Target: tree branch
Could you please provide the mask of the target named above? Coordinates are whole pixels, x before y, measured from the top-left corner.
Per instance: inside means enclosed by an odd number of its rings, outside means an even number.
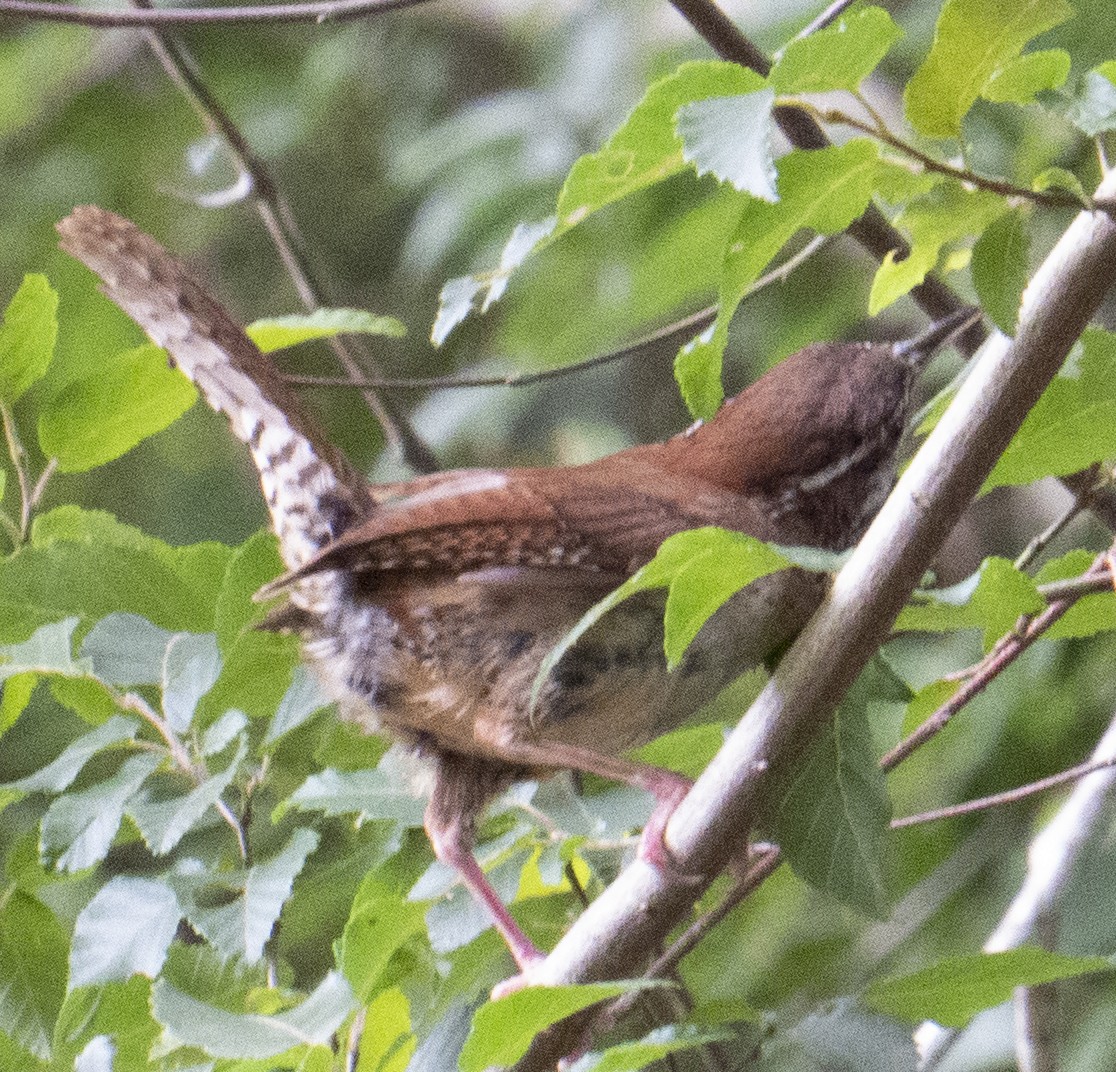
[[[97,28],[134,28],[214,23],[283,22],[291,23],[308,22],[345,21],[418,5],[428,0],[318,0],[314,2],[251,6],[143,9],[128,11],[105,11],[54,3],[47,0],[0,0],[0,17],[19,17],[76,24]]]
[[[767,686],[675,812],[664,835],[678,874],[673,877],[638,859],[591,905],[533,974],[533,982],[548,983],[579,982],[634,975],[738,849],[759,808],[772,792],[772,773],[798,758],[829,720],[838,702],[877,648],[942,543],[1051,379],[1116,278],[1116,225],[1103,213],[1080,213],[1033,278],[1025,294],[1015,341],[997,334],[982,349],[954,401],[905,472],[875,521],[836,578],[824,603],[781,662]],[[543,1069],[575,1044],[564,1024],[540,1036],[517,1067],[518,1072]],[[1102,181],[1099,196],[1116,193],[1115,172]],[[677,876],[703,876],[695,882]]]

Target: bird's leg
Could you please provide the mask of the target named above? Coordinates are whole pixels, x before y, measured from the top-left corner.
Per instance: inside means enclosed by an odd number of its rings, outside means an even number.
[[[424,825],[438,860],[455,869],[471,894],[489,913],[497,930],[503,937],[521,972],[525,973],[543,958],[542,954],[522,931],[479,866],[473,853],[476,817],[491,797],[508,779],[504,768],[481,760],[449,753],[440,753],[435,756],[436,770],[435,787],[425,814]]]

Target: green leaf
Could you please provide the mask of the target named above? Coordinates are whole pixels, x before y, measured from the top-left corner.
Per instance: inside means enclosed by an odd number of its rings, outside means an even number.
[[[0,562],[0,606],[6,605],[0,619],[0,640],[22,623],[44,614],[56,619],[73,614],[96,620],[118,610],[140,614],[162,628],[203,632],[212,628],[215,601],[231,550],[214,542],[174,548],[116,520],[109,514],[66,505],[39,516],[32,526],[31,543]]]
[[[1072,7],[1064,0],[946,0],[938,20],[933,45],[925,61],[909,82],[905,94],[907,118],[919,132],[929,137],[960,138],[962,120],[999,71],[1016,59],[1030,40],[1073,16]]]
[[[221,672],[222,663],[215,634],[178,633],[168,643],[162,669],[162,708],[170,726],[176,733],[183,733],[189,728],[199,702],[215,684]]]
[[[247,752],[247,741],[241,737],[235,754],[224,770],[206,779],[187,793],[167,799],[153,798],[148,791],[141,791],[128,805],[127,814],[132,818],[151,852],[157,856],[169,853],[189,831],[196,826],[217,803],[234,778]]]
[[[91,757],[106,748],[133,739],[138,731],[138,723],[132,719],[117,715],[70,744],[54,761],[30,775],[5,787],[27,792],[61,793],[73,782]]]
[[[399,893],[370,874],[363,882],[354,900],[338,949],[338,962],[361,1004],[372,1001],[376,987],[394,955],[415,936],[424,933],[424,906],[404,899]]]
[[[799,765],[779,807],[777,818],[778,840],[796,874],[815,887],[870,916],[884,918],[890,900],[883,859],[892,810],[883,773],[876,762],[869,718],[869,703],[896,700],[895,677],[879,659],[870,664],[847,695],[830,726]]]
[[[303,810],[316,810],[332,816],[357,813],[364,819],[390,819],[415,827],[422,826],[424,803],[399,777],[392,777],[385,769],[363,770],[341,772],[330,768],[311,775],[289,796],[288,803]]]
[[[675,131],[675,117],[680,108],[692,102],[750,94],[766,88],[762,77],[733,63],[717,61],[683,63],[675,72],[650,86],[642,99],[625,122],[599,151],[581,157],[573,166],[558,198],[556,237],[604,206],[679,172],[685,167],[681,143]]]
[[[342,975],[331,971],[307,998],[295,1008],[271,1016],[258,1013],[237,1014],[193,998],[163,979],[157,981],[152,990],[152,1012],[165,1029],[163,1041],[198,1047],[211,1057],[262,1060],[275,1057],[296,1046],[325,1044],[354,1008],[352,992]]]
[[[50,1057],[52,1031],[65,994],[67,941],[61,927],[50,910],[23,890],[15,889],[8,894],[0,905],[0,1030],[33,1055],[44,1060]]]
[[[75,618],[68,618],[62,621],[41,626],[27,640],[20,643],[0,646],[0,684],[11,676],[28,672],[82,676],[91,670],[89,661],[84,659],[75,661],[72,655],[72,637],[79,620]]]
[[[326,694],[318,677],[300,664],[295,668],[290,685],[276,709],[268,728],[265,744],[272,744],[285,734],[306,722],[315,712],[332,703],[332,699]]]
[[[895,220],[895,225],[909,235],[912,252],[902,260],[896,260],[895,250],[888,253],[876,273],[869,300],[869,314],[874,316],[924,281],[927,274],[937,266],[944,247],[981,233],[998,217],[1009,209],[1003,199],[987,191],[969,190],[957,182],[947,181],[936,185],[930,192],[908,204]]]
[[[43,858],[60,871],[77,872],[105,858],[120,825],[126,804],[146,779],[163,762],[160,755],[141,754],[126,759],[115,775],[84,790],[64,795],[54,801],[42,820],[40,845]]]
[[[80,912],[76,921],[70,956],[69,988],[114,981],[125,981],[137,973],[153,978],[159,974],[182,914],[173,890],[160,880],[115,875],[93,897]]]
[[[57,334],[57,316],[58,296],[43,274],[27,274],[6,308],[3,325],[0,329],[0,404],[12,406],[29,387],[43,377],[54,353]]]
[[[406,327],[396,318],[351,308],[320,308],[311,313],[259,319],[247,326],[246,332],[261,351],[267,353],[311,340],[333,337],[340,334],[360,334],[395,337],[406,336]]]
[[[982,493],[999,486],[1025,484],[1046,476],[1069,474],[1116,455],[1116,336],[1099,328],[1087,328],[1062,371],[1052,382],[1032,409],[985,483]]]
[[[451,279],[444,286],[440,295],[439,307],[431,333],[431,341],[436,346],[442,345],[452,330],[473,311],[487,312],[505,293],[510,275],[531,253],[540,248],[555,235],[554,217],[535,223],[522,223],[517,225],[503,250],[498,269],[481,274]]]
[[[1110,961],[1100,957],[1074,957],[1030,947],[1023,947],[1006,952],[949,957],[926,969],[904,976],[880,980],[870,985],[864,994],[864,1001],[876,1010],[903,1020],[914,1022],[931,1019],[947,1027],[963,1028],[976,1013],[1008,1001],[1017,986],[1032,986],[1112,968]]]
[[[514,1064],[526,1051],[535,1035],[562,1019],[590,1006],[622,994],[662,984],[654,981],[635,980],[631,981],[548,987],[526,987],[499,1000],[486,1003],[476,1013],[469,1036],[461,1052],[459,1065],[461,1072],[482,1072],[486,1069]]]
[[[720,380],[721,362],[730,322],[745,292],[789,240],[803,227],[825,234],[837,233],[863,213],[871,196],[878,163],[876,146],[864,138],[836,147],[810,151],[794,150],[778,162],[780,201],[774,204],[751,198],[746,200],[726,254],[720,289],[720,306],[714,326],[684,348],[676,360],[675,375],[688,406],[696,417],[709,420],[723,396]]]
[[[158,627],[142,616],[129,613],[112,613],[99,620],[84,637],[81,649],[82,657],[91,661],[93,673],[101,680],[113,685],[161,684],[167,647],[175,634]]]
[[[671,556],[680,552],[686,557],[670,578],[665,617],[665,652],[670,670],[677,667],[690,644],[708,619],[737,592],[761,577],[788,568],[791,564],[787,559],[764,543],[742,534],[720,529],[700,529],[670,537],[659,551]]]
[[[149,1012],[150,981],[142,975],[133,975],[128,982],[85,987],[69,991],[56,1024],[54,1038],[56,1070],[71,1067],[78,1055],[97,1037],[110,1039],[114,1050],[113,1072],[150,1072],[152,1047],[157,1038],[158,1028]]]
[[[778,57],[770,76],[771,84],[779,94],[795,94],[842,90],[855,91],[904,33],[887,12],[880,7],[866,7],[809,36],[791,41]]]
[[[788,567],[791,562],[762,542],[744,534],[712,527],[706,527],[676,534],[663,542],[654,558],[618,588],[592,607],[545,657],[535,678],[532,695],[533,704],[554,667],[580,638],[613,608],[640,592],[668,588],[665,630],[665,653],[670,666],[675,666],[708,617],[737,591],[758,578]]]
[[[775,98],[772,90],[765,88],[749,94],[708,99],[683,105],[676,114],[675,128],[683,143],[682,157],[694,166],[699,176],[709,172],[720,181],[730,183],[738,190],[770,202],[777,201],[776,172],[772,151],[772,140],[775,129],[772,113]]]
[[[1029,277],[1029,237],[1020,211],[1011,211],[991,223],[974,246],[971,267],[972,280],[982,307],[991,320],[1005,335],[1014,336],[1021,297]]]
[[[222,578],[215,616],[215,629],[222,654],[228,655],[230,648],[243,633],[252,631],[266,613],[265,608],[253,599],[256,592],[265,584],[279,575],[284,568],[279,555],[277,539],[270,530],[261,530],[234,549]]]
[[[990,102],[1025,104],[1032,103],[1039,92],[1056,89],[1062,86],[1068,77],[1071,66],[1071,57],[1062,49],[1053,49],[1026,54],[1008,62],[1001,67],[990,77],[981,94]]]
[[[197,390],[186,378],[168,366],[165,352],[149,343],[105,361],[89,375],[73,380],[46,402],[40,414],[38,429],[40,446],[47,456],[56,458],[61,472],[81,472],[114,460],[144,440],[169,426],[192,406],[197,397]]]
[[[983,562],[978,573],[950,589],[921,593],[923,601],[910,603],[900,614],[895,626],[897,630],[946,632],[980,627],[984,632],[984,647],[987,652],[999,638],[1012,630],[1021,615],[1039,613],[1046,603],[1038,593],[1034,581],[1016,568],[1010,560],[992,555]]]
[[[1051,167],[1043,170],[1032,179],[1031,186],[1034,191],[1041,192],[1051,189],[1058,189],[1072,194],[1080,200],[1083,206],[1089,206],[1091,201],[1080,180],[1073,173],[1058,167]]]
[[[274,856],[243,871],[222,873],[218,876],[175,874],[170,881],[191,924],[219,951],[228,956],[240,956],[250,965],[259,960],[284,904],[290,896],[294,881],[303,868],[307,858],[317,847],[320,839],[317,833],[305,828],[298,828],[293,832],[286,845]],[[227,903],[218,903],[220,891],[233,894]]]
[[[711,1029],[688,1025],[664,1025],[651,1032],[642,1039],[613,1046],[603,1052],[586,1054],[569,1068],[569,1072],[638,1072],[655,1062],[663,1060],[673,1053],[722,1041],[730,1041],[732,1037],[728,1032],[716,1032]]]
[[[1092,137],[1116,129],[1116,61],[1110,61],[1088,73],[1063,110],[1065,117],[1087,136]]]
[[[356,1072],[405,1072],[417,1046],[417,1040],[411,1030],[410,1005],[405,995],[396,987],[380,992],[368,1006],[364,1030],[361,1037],[360,1057]]]

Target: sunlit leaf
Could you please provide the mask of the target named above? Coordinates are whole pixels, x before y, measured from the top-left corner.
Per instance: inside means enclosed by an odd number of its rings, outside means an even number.
[[[7,306],[0,332],[0,403],[10,406],[32,385],[44,376],[53,355],[57,333],[57,316],[58,296],[43,274],[28,274]]]
[[[699,175],[709,173],[721,181],[731,183],[736,189],[767,201],[779,200],[775,186],[776,174],[772,152],[772,140],[775,130],[772,112],[774,93],[768,88],[749,94],[696,101],[682,106],[676,114],[676,130],[683,143],[683,158],[694,166]]]
[[[792,94],[822,92],[843,89],[854,92],[904,33],[881,7],[867,7],[843,16],[831,25],[806,37],[793,39],[778,57],[770,76],[772,86],[781,94]]]
[[[406,327],[394,317],[374,314],[364,310],[345,308],[320,308],[311,313],[258,319],[246,327],[246,332],[264,354],[304,342],[344,334],[361,334],[394,337],[406,336]]]

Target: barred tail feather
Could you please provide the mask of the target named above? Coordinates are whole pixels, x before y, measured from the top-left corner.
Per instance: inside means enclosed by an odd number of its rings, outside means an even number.
[[[160,346],[165,348],[177,365],[199,388],[212,408],[228,415],[234,434],[248,445],[255,462],[283,558],[289,568],[297,568],[372,507],[367,482],[327,440],[283,381],[269,358],[262,354],[219,302],[210,296],[161,245],[126,219],[94,206],[81,206],[58,224],[62,247],[101,277],[104,292]]]

